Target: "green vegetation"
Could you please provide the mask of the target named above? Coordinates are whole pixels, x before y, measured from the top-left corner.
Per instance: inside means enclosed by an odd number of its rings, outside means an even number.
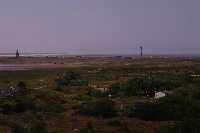
[[[84,81],[79,74],[72,72],[65,73],[67,72],[63,73],[60,77],[59,75],[55,81],[57,86],[58,91],[59,90],[61,90],[65,87],[73,86],[77,86],[88,85],[88,83],[85,79]]]
[[[185,121],[175,123],[175,125],[170,126],[166,127],[162,127],[159,132],[160,133],[199,133],[200,131],[200,121],[198,120],[183,120]]]
[[[157,91],[173,90],[174,89],[180,86],[180,81],[179,81],[173,77],[167,77],[157,76],[153,76],[150,74],[146,75],[144,76],[146,77],[134,78],[133,78],[129,80],[124,83],[116,83],[111,86],[111,93],[115,95],[130,96],[154,96],[154,92]]]
[[[196,133],[200,132],[199,126],[200,116],[200,59],[194,59],[175,58],[163,59],[158,58],[152,59],[126,59],[104,58],[84,58],[82,59],[70,58],[53,60],[53,62],[58,62],[61,60],[66,67],[61,69],[42,69],[14,71],[0,71],[0,132],[17,133],[63,133],[70,132],[93,133],[160,133]],[[163,92],[167,96],[160,98],[154,98],[155,92]],[[17,63],[30,63],[30,60],[24,58]],[[12,91],[7,95],[3,96],[5,88]],[[51,59],[39,59],[43,63],[49,62]],[[36,58],[32,60],[39,63]]]
[[[116,116],[117,114],[116,110],[114,109],[114,105],[113,101],[106,99],[101,99],[94,101],[90,101],[82,104],[80,108],[80,112],[83,114],[91,116],[99,117],[108,118]]]
[[[88,122],[85,128],[81,129],[80,132],[81,133],[95,133],[96,132],[91,122]]]

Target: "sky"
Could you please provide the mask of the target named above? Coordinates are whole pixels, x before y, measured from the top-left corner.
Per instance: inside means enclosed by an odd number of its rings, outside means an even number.
[[[139,54],[139,46],[143,46],[145,54],[199,54],[200,48],[200,0],[0,0],[0,52],[13,52],[18,48],[24,52],[64,52],[70,54]]]

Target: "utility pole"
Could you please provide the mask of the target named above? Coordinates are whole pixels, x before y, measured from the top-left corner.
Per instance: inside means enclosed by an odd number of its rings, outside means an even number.
[[[140,46],[140,55],[142,58],[143,54],[143,46]]]
[[[16,58],[19,58],[20,54],[19,55],[19,50],[17,48],[16,53]]]

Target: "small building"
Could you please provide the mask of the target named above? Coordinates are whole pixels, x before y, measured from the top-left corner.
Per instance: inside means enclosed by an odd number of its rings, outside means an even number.
[[[103,88],[96,88],[94,89],[103,93],[109,92],[110,90],[111,89],[105,87]]]
[[[153,98],[158,99],[165,97],[166,95],[166,93],[162,92],[156,92],[155,95],[156,96]]]
[[[93,85],[91,84],[88,86],[94,89],[94,90],[99,91],[103,93],[105,93],[110,91],[110,88],[106,85],[101,86],[97,85]]]

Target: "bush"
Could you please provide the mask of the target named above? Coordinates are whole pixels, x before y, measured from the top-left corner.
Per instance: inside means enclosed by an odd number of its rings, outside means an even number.
[[[32,132],[28,130],[28,129],[20,127],[16,127],[12,129],[11,133],[30,133]]]
[[[14,112],[14,111],[16,107],[16,102],[13,100],[8,100],[4,99],[0,101],[0,111],[4,114],[9,114],[13,112]]]
[[[30,128],[16,127],[12,129],[11,133],[48,133],[47,129],[45,127],[38,126]]]
[[[5,113],[3,114],[8,114],[16,112],[16,113],[20,112],[24,112],[28,110],[32,110],[34,107],[33,100],[29,94],[30,94],[30,90],[28,89],[27,88],[25,83],[23,82],[19,82],[15,91],[15,94],[11,96],[3,98],[0,99],[0,112]]]
[[[34,121],[31,127],[26,127],[26,128],[18,126],[13,127],[12,129],[12,133],[48,133],[48,131],[46,127],[46,125],[43,119],[42,121],[39,117],[36,121]]]
[[[188,96],[184,97],[186,96],[173,95],[175,96],[166,97],[161,99],[157,101],[151,102],[146,102],[136,103],[135,105],[135,109],[130,111],[131,116],[133,116],[146,120],[182,120],[186,118],[200,118],[200,101],[199,101]]]
[[[57,79],[55,79],[56,85],[58,90],[60,90],[65,87],[68,86],[77,86],[88,85],[88,81],[82,79],[80,75],[76,73],[72,72],[67,72],[69,73],[65,73],[62,75],[57,77]]]
[[[22,81],[20,81],[17,85],[17,91],[18,95],[16,96],[20,97],[23,96],[27,96],[30,92],[30,91],[27,87],[26,83]]]
[[[173,126],[163,127],[160,129],[158,133],[199,133],[200,131],[200,121],[198,120],[192,119],[188,119],[190,120],[186,120],[179,122],[178,122]]]
[[[29,111],[38,112],[63,112],[65,109],[64,105],[66,101],[65,100],[63,95],[56,91],[38,90],[34,90],[29,97],[28,95],[22,96],[18,96],[11,98],[6,98],[0,99],[0,112],[4,113],[5,114],[17,113]]]
[[[92,123],[90,122],[88,122],[85,128],[81,129],[80,132],[81,133],[95,133],[96,132],[94,128]]]
[[[82,114],[91,116],[98,117],[108,118],[116,116],[117,114],[116,110],[114,108],[114,104],[111,100],[105,99],[99,99],[101,100],[91,101],[84,104],[80,107],[80,111]]]
[[[111,86],[111,93],[115,95],[132,96],[144,96],[148,95],[152,97],[153,95],[154,97],[154,92],[157,91],[169,90],[177,88],[179,85],[180,87],[179,81],[167,78],[158,77],[154,77],[150,76],[149,77],[135,78],[133,78],[124,83],[116,83]]]
[[[0,107],[1,111],[0,112],[4,113],[5,114],[16,113],[25,112],[25,111],[34,109],[34,105],[32,101],[32,100],[24,98],[25,99],[4,99],[0,101]]]
[[[35,106],[34,111],[39,112],[63,112],[65,110],[64,105],[66,101],[65,100],[63,95],[56,91],[52,91],[42,90],[44,91],[34,92],[36,93],[33,99],[34,100],[34,104]]]

